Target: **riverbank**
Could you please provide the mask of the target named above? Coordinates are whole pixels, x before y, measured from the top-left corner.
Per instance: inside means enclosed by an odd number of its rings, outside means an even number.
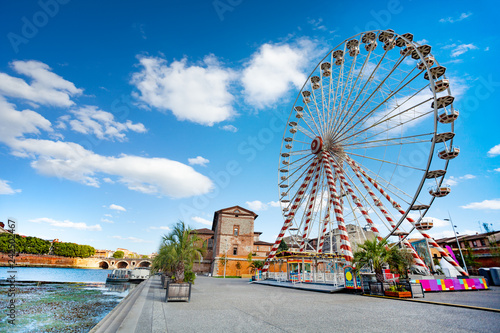
[[[15,257],[15,267],[46,267],[69,268],[99,268],[99,265],[94,262],[99,259],[89,258],[73,258],[60,256],[50,255],[21,254]],[[9,267],[10,265],[9,260],[13,259],[9,255],[4,253],[0,253],[0,267]]]

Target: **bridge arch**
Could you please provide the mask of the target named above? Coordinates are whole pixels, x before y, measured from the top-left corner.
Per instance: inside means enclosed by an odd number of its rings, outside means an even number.
[[[105,269],[109,269],[109,263],[105,261],[101,261],[99,264],[99,268]]]
[[[139,267],[144,267],[146,268],[151,266],[151,262],[149,261],[141,261],[138,266]]]
[[[118,269],[123,268],[127,268],[129,266],[128,262],[124,261],[120,261],[118,262],[117,262],[116,266]]]

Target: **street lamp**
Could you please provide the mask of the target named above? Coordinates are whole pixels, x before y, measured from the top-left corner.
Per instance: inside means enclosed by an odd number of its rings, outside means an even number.
[[[227,237],[225,240],[225,246],[224,263],[224,280],[226,276],[227,257],[227,252],[228,248],[227,243]]]
[[[460,253],[461,259],[462,257],[462,263],[463,261],[465,271],[469,274],[467,268],[464,257],[462,253],[460,245],[458,239],[456,229],[455,231],[456,226],[453,224],[450,213],[448,211],[449,219],[444,218],[446,219],[443,220],[448,221],[451,223],[455,238],[456,238],[457,245]]]

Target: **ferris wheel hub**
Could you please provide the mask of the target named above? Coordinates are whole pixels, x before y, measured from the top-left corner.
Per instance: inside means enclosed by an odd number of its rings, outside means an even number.
[[[311,146],[311,150],[313,154],[317,154],[322,151],[323,145],[323,141],[321,137],[319,136],[318,136],[312,141]]]

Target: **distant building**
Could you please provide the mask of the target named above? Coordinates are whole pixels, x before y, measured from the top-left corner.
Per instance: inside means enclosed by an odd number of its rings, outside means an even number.
[[[357,245],[363,243],[367,239],[371,240],[375,239],[375,234],[369,229],[361,228],[354,224],[347,224],[346,227],[352,251],[356,251]],[[324,242],[322,249],[322,252],[327,253],[332,253],[339,252],[340,246],[341,244],[340,231],[337,227],[331,231],[331,238],[330,236],[330,232],[325,233]],[[332,246],[330,248],[330,238],[331,242]]]
[[[496,267],[500,266],[500,231],[492,231],[494,232],[478,233],[474,235],[463,235],[457,236],[462,252],[468,251],[470,250],[475,259],[478,264],[477,268],[484,267]],[[459,254],[457,243],[457,239],[454,237],[447,237],[449,238],[435,239],[439,246],[445,249],[448,245],[455,254]],[[439,253],[433,249],[430,250],[434,258],[439,258],[441,257]],[[475,269],[472,269],[474,274],[476,274]],[[460,261],[459,265],[463,265]]]
[[[95,252],[94,257],[101,257],[108,258],[113,256],[114,251],[110,250],[106,250],[96,249]]]
[[[259,239],[261,232],[254,232],[254,222],[258,215],[251,211],[238,206],[233,206],[215,212],[211,229],[204,228],[194,230],[205,245],[206,247],[206,252],[202,262],[194,265],[193,269],[198,273],[211,273],[215,276],[224,274],[224,257],[227,257],[226,271],[226,275],[230,276],[246,274],[250,272],[248,257],[252,254],[252,260],[265,260],[273,245],[273,243],[264,242]]]

